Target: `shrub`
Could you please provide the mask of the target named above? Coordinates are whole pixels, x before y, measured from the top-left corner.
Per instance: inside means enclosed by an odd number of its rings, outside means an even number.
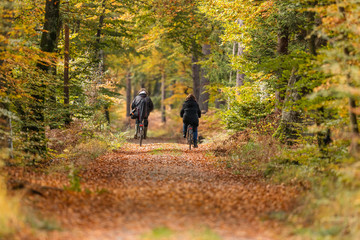
[[[316,146],[312,145],[302,146],[295,149],[286,149],[278,156],[268,163],[265,175],[275,182],[295,185],[307,191],[298,202],[297,208],[284,219],[296,226],[294,230],[296,234],[304,236],[310,239],[358,239],[360,235],[360,207],[359,203],[360,189],[360,164],[350,157],[347,150],[348,144],[340,141],[336,141],[329,148],[319,150]]]
[[[19,202],[17,198],[12,197],[12,198],[7,195],[7,192],[5,183],[4,179],[0,174],[0,239],[2,239],[11,234],[15,232],[18,227],[20,226],[21,220],[19,206]]]
[[[275,156],[281,152],[281,145],[274,139],[270,136],[264,136],[253,134],[249,131],[241,131],[243,132],[238,132],[227,139],[227,140],[214,144],[214,151],[215,155],[224,158],[220,158],[225,164],[227,168],[231,168],[235,173],[250,174],[251,176],[254,172],[259,173],[265,169],[269,161]]]
[[[274,96],[269,93],[267,86],[261,83],[245,83],[245,85],[239,88],[223,88],[222,90],[225,100],[227,100],[229,105],[227,110],[223,111],[221,116],[228,129],[243,130],[252,126],[259,120],[264,118],[270,114],[274,106]]]

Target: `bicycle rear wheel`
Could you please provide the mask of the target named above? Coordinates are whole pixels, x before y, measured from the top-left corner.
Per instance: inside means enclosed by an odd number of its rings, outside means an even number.
[[[140,135],[139,141],[140,145],[141,146],[142,146],[142,142],[144,137],[144,130],[142,126],[141,126],[139,131]]]
[[[189,150],[191,150],[192,143],[193,139],[193,132],[192,127],[189,126],[188,129],[188,138]]]

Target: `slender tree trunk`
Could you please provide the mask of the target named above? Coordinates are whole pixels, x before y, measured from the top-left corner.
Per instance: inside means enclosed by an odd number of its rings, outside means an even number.
[[[354,98],[350,96],[349,101],[349,107],[350,123],[352,136],[351,140],[352,140],[351,144],[350,151],[353,155],[357,155],[359,151],[359,144],[358,142],[360,138],[358,124],[357,116],[354,112],[354,111],[356,108],[356,103]]]
[[[285,27],[278,32],[277,50],[277,54],[280,55],[287,55],[288,53],[289,35],[289,31],[287,27]],[[276,97],[275,107],[275,111],[278,112],[280,111],[280,104],[283,102],[284,98],[284,87],[285,87],[284,83],[280,82],[280,80],[279,79],[277,85],[276,83],[275,99]],[[278,73],[278,78],[280,78],[280,74],[282,73]]]
[[[100,80],[102,83],[103,77],[104,79],[105,65],[105,61],[104,52],[101,48],[100,43],[101,38],[101,34],[104,22],[105,16],[106,4],[106,0],[103,0],[102,2],[102,6],[103,10],[101,15],[100,16],[99,21],[99,25],[97,30],[96,39],[96,52],[98,56],[99,66],[99,70]],[[105,104],[104,109],[104,115],[107,122],[110,126],[110,120],[109,105],[107,104]]]
[[[129,117],[130,117],[131,97],[131,74],[130,70],[129,70],[126,76],[126,116]]]
[[[166,108],[165,104],[166,92],[166,84],[165,86],[166,80],[166,75],[164,67],[162,70],[161,87],[161,108],[162,118],[161,118],[163,123],[167,122],[166,121]]]
[[[198,63],[198,57],[196,53],[193,53],[192,58],[192,70],[193,76],[192,74],[193,80],[193,92],[197,100],[199,99],[200,95],[200,66]]]
[[[291,76],[289,80],[285,96],[284,105],[282,111],[282,116],[280,124],[277,130],[273,136],[279,138],[283,142],[290,144],[292,144],[294,140],[298,138],[300,133],[298,125],[300,122],[300,113],[296,109],[297,103],[300,99],[300,96],[297,90],[295,85],[299,78],[296,74],[296,70],[295,67],[292,71]]]
[[[215,107],[216,109],[220,109],[222,105],[225,106],[226,102],[225,100],[221,100],[217,98],[215,100]],[[218,94],[221,94],[221,89],[219,89],[217,90]]]
[[[203,68],[201,68],[201,84],[200,88],[201,88],[199,103],[201,111],[205,113],[208,111],[208,106],[209,96],[210,96],[206,88],[209,84],[209,79],[208,79],[206,70],[203,66]],[[204,44],[202,48],[202,51],[205,58],[209,58],[208,57],[211,53],[211,45],[208,44]]]
[[[241,71],[237,70],[236,73],[236,86],[239,87],[244,85],[244,80],[245,74],[239,72]],[[237,56],[242,57],[244,53],[244,46],[243,48],[242,43],[239,42],[237,43],[238,47]],[[239,19],[238,21],[239,27],[243,27],[243,21]]]
[[[349,100],[350,119],[351,129],[352,133],[358,135],[359,133],[358,122],[356,114],[353,112],[356,107],[356,103],[354,98],[352,97],[350,97]]]
[[[235,56],[236,54],[236,48],[237,44],[235,41],[233,44],[232,56]],[[232,83],[232,79],[233,69],[231,69],[230,72],[229,83]]]
[[[289,31],[287,27],[283,27],[285,28],[283,29],[279,32],[277,37],[278,39],[277,49],[277,53],[280,55],[287,55],[288,53],[289,35]]]
[[[350,96],[349,99],[349,112],[351,131],[352,136],[351,139],[352,140],[351,145],[350,151],[353,155],[357,155],[359,153],[360,149],[359,142],[358,144],[360,137],[358,123],[357,116],[355,112],[353,111],[355,110],[357,106],[355,98],[352,96]],[[349,72],[347,75],[348,83],[348,84],[351,88],[351,77]]]
[[[64,61],[64,97],[65,117],[65,126],[69,125],[71,120],[70,113],[69,105],[70,101],[69,88],[69,70],[70,50],[70,46],[69,33],[70,35],[68,20],[67,21],[65,25],[65,42]]]

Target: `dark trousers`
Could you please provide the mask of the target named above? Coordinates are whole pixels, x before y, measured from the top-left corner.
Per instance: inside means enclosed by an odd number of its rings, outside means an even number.
[[[197,127],[193,126],[193,136],[194,142],[197,142],[198,132],[198,131]],[[188,124],[184,123],[183,126],[183,133],[186,134],[187,132],[187,128]]]

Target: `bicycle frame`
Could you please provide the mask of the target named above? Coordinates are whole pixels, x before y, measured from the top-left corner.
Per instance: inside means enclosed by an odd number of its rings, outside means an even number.
[[[140,121],[137,123],[138,127],[137,129],[137,133],[136,133],[139,138],[140,144],[141,147],[142,145],[142,141],[144,138],[144,126],[143,121],[138,120]]]

